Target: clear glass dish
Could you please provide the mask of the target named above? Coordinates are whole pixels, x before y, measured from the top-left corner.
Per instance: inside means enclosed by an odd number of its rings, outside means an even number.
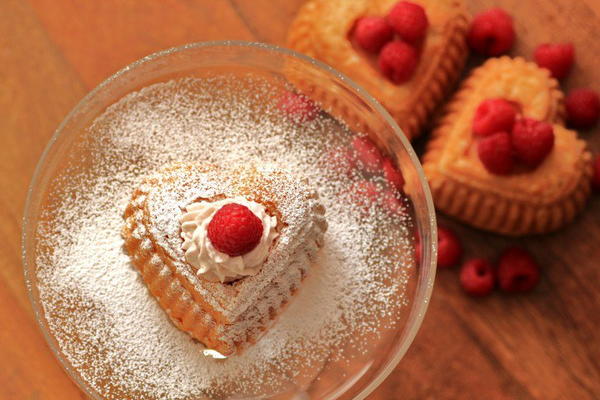
[[[130,93],[156,83],[189,76],[209,77],[250,72],[273,78],[278,82],[290,82],[301,91],[320,102],[336,103],[336,109],[344,111],[332,113],[354,130],[368,131],[371,138],[385,152],[392,155],[402,172],[406,181],[405,190],[414,227],[418,235],[421,256],[411,272],[411,277],[406,288],[404,302],[393,332],[378,337],[367,355],[352,356],[352,365],[343,367],[334,363],[318,369],[311,379],[300,384],[296,382],[283,392],[275,394],[252,394],[252,398],[301,399],[363,399],[385,379],[404,356],[419,328],[427,308],[435,275],[436,243],[436,225],[434,208],[424,174],[412,147],[398,126],[382,106],[363,89],[343,75],[324,64],[293,51],[264,44],[226,41],[191,44],[150,55],[126,67],[109,78],[86,96],[70,113],[55,132],[38,164],[30,186],[25,211],[22,237],[25,278],[37,320],[51,349],[65,370],[87,395],[95,399],[103,398],[68,360],[49,327],[40,296],[36,261],[37,252],[52,250],[39,245],[39,226],[41,220],[49,216],[43,213],[51,200],[49,194],[58,176],[68,168],[68,155],[74,143],[80,143],[87,127],[112,104]]]

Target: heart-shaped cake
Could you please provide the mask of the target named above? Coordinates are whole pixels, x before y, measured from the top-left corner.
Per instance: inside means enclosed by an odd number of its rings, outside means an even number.
[[[520,58],[501,57],[489,60],[473,72],[445,108],[445,114],[433,132],[423,159],[423,167],[428,178],[436,206],[441,211],[475,227],[507,235],[519,235],[545,233],[558,229],[573,219],[583,207],[590,192],[591,154],[587,151],[585,142],[579,139],[576,132],[563,127],[564,110],[563,97],[556,80],[551,77],[548,71]],[[511,174],[498,174],[490,172],[483,164],[477,145],[478,138],[474,133],[474,119],[479,106],[488,99],[501,99],[516,106],[522,115],[522,121],[539,121],[554,133],[542,159],[537,160],[535,168],[516,168]],[[499,146],[490,150],[492,157],[497,157],[501,150]]]
[[[325,211],[316,194],[304,181],[294,179],[284,172],[271,167],[226,169],[214,166],[178,165],[169,167],[146,179],[135,191],[124,215],[126,223],[123,232],[126,249],[149,289],[175,325],[211,349],[225,355],[230,355],[256,340],[299,287],[323,241],[327,225],[324,216]]]
[[[461,0],[417,0],[409,4],[409,11],[415,5],[421,9],[422,26],[427,30],[420,29],[423,36],[408,43],[405,36],[390,31],[388,39],[392,44],[387,52],[393,64],[396,57],[402,57],[402,49],[406,50],[415,60],[407,60],[410,66],[399,74],[392,72],[386,76],[381,66],[381,58],[366,50],[353,40],[358,21],[365,18],[378,17],[381,24],[385,24],[385,17],[398,4],[398,0],[309,0],[300,9],[289,30],[287,43],[289,47],[326,63],[345,74],[362,86],[385,107],[410,139],[418,135],[433,111],[462,70],[468,54],[465,37],[468,29],[468,15]],[[307,95],[314,98],[326,108],[351,124],[360,116],[344,115],[351,107],[344,107],[343,97],[336,94],[335,88],[306,87],[294,79],[294,83]],[[400,15],[400,19],[413,17],[409,15]],[[376,25],[373,32],[378,33]],[[407,32],[403,35],[414,36]]]

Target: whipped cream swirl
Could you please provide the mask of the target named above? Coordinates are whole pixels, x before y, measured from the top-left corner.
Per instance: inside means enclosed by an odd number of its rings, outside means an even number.
[[[181,227],[181,236],[184,240],[183,247],[186,261],[197,269],[197,273],[200,277],[212,281],[228,282],[242,277],[256,274],[266,259],[272,243],[278,235],[276,231],[277,217],[268,215],[264,206],[258,203],[249,201],[242,197],[236,197],[211,202],[207,201],[194,202],[186,207],[183,215],[180,219]],[[245,206],[262,221],[263,229],[262,235],[259,243],[253,250],[241,256],[233,257],[218,251],[212,244],[208,236],[207,228],[215,213],[224,206],[231,203],[235,203]]]

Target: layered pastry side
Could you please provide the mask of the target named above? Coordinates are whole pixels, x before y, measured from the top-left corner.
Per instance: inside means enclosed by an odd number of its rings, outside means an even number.
[[[410,2],[393,0],[307,0],[300,9],[290,27],[287,39],[288,47],[322,61],[348,76],[367,90],[387,109],[409,139],[418,136],[434,110],[460,75],[468,55],[466,39],[470,18],[463,0],[415,0]],[[366,131],[379,129],[370,125],[360,114],[352,112],[353,107],[345,102],[344,93],[326,82],[311,85],[290,73],[290,79],[307,95],[314,98],[334,115],[340,117],[351,126]],[[409,24],[412,32],[401,29]],[[420,18],[416,23],[415,9]]]
[[[325,211],[316,193],[308,184],[272,167],[245,167],[225,169],[210,165],[177,165],[169,167],[146,179],[135,191],[125,211],[123,234],[127,251],[150,291],[175,325],[211,349],[225,356],[240,352],[248,345],[257,340],[299,288],[323,242],[326,229]]]

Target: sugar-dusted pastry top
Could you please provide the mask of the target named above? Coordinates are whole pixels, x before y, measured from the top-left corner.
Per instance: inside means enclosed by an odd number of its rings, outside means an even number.
[[[262,294],[264,289],[288,267],[300,246],[306,246],[308,252],[314,254],[317,249],[317,243],[321,243],[326,226],[321,205],[315,192],[305,183],[276,168],[268,167],[225,170],[215,166],[179,165],[167,169],[147,179],[140,189],[145,194],[145,201],[150,219],[147,223],[149,233],[170,259],[179,272],[191,282],[201,282],[194,287],[210,305],[228,321],[234,321]],[[195,268],[185,261],[185,254],[181,235],[180,218],[186,206],[200,199],[228,198],[239,196],[265,205],[276,214],[279,226],[279,235],[272,246],[268,257],[258,274],[240,279],[229,286],[217,282],[200,281]]]

